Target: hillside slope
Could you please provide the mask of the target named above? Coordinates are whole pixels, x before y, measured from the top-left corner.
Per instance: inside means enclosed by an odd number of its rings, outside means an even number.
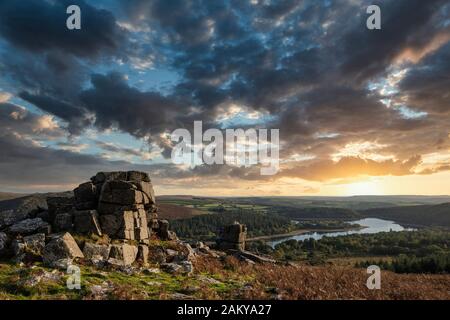
[[[46,199],[50,196],[68,196],[72,195],[72,192],[61,192],[59,193],[39,193],[18,197],[16,197],[0,201],[0,212],[10,210],[29,212],[37,208],[47,209]]]
[[[191,275],[181,275],[175,276],[164,272],[138,271],[128,274],[114,270],[100,271],[88,266],[81,266],[81,290],[68,290],[66,286],[67,274],[63,271],[57,271],[39,266],[32,268],[22,268],[17,265],[0,263],[0,299],[82,299],[121,300],[144,299],[250,299],[267,300],[271,299],[308,300],[365,299],[375,300],[435,299],[450,300],[450,275],[401,275],[389,272],[382,272],[381,290],[370,290],[366,288],[367,275],[366,270],[346,267],[324,267],[267,265],[250,265],[239,261],[232,257],[228,257],[223,261],[201,257],[195,260],[195,273]]]
[[[444,204],[434,205],[408,206],[383,208],[372,209],[360,211],[361,214],[367,217],[373,217],[386,219],[395,221],[396,222],[410,225],[427,226],[437,226],[450,228],[450,203],[442,203]]]
[[[26,194],[15,193],[5,192],[0,192],[0,201],[13,199],[26,196]]]
[[[158,215],[160,219],[172,220],[181,219],[186,219],[191,218],[198,215],[204,214],[204,212],[191,208],[188,207],[171,204],[165,203],[159,203],[158,206]]]

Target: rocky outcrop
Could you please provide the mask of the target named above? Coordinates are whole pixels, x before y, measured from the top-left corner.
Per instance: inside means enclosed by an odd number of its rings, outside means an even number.
[[[168,222],[157,219],[155,197],[152,184],[147,173],[135,171],[120,171],[116,172],[100,172],[91,178],[91,181],[80,184],[73,192],[74,198],[55,198],[49,199],[49,215],[56,230],[64,231],[72,230],[76,233],[86,234],[91,233],[99,235],[105,234],[114,239],[145,241],[149,239],[152,233],[165,240],[175,239],[176,235],[168,230]],[[72,227],[69,229],[70,221],[72,221]]]
[[[238,250],[245,250],[245,244],[247,232],[246,226],[237,222],[234,223],[234,224],[223,227],[223,228],[219,234],[219,238],[217,240],[217,248],[223,250],[227,250],[231,249]]]
[[[113,269],[132,274],[143,272],[143,270],[163,270],[172,274],[192,275],[195,263],[202,263],[203,259],[221,259],[228,255],[234,255],[240,259],[252,263],[274,263],[269,259],[244,251],[247,230],[245,226],[238,223],[224,227],[217,241],[217,247],[212,249],[203,243],[197,243],[193,249],[188,243],[178,240],[176,234],[169,229],[169,222],[158,218],[154,192],[149,176],[145,172],[129,171],[99,172],[88,181],[81,184],[71,192],[50,195],[45,206],[29,206],[32,211],[8,209],[0,212],[0,258],[14,256],[14,261],[29,263],[42,260],[46,266],[65,269],[72,263],[90,264],[97,268],[102,268],[106,271]],[[72,234],[76,235],[76,242]],[[163,242],[153,240],[170,241]]]
[[[155,198],[152,184],[147,174],[143,172],[131,171],[127,172],[101,172],[92,177],[91,181],[97,190],[99,196],[98,201],[99,211],[101,214],[106,213],[114,213],[115,210],[121,211],[126,210],[135,210],[141,208],[151,211],[155,208]]]

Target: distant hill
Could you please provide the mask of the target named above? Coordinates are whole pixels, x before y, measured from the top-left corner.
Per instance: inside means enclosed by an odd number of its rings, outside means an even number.
[[[29,212],[37,208],[46,209],[47,207],[46,201],[47,197],[52,196],[68,196],[73,193],[69,191],[68,192],[54,193],[39,193],[23,196],[16,198],[12,198],[0,201],[0,212],[10,210]]]
[[[16,193],[4,192],[0,192],[0,201],[13,199],[26,196],[26,194]]]
[[[224,201],[230,201],[235,203],[259,205],[301,208],[321,207],[340,208],[355,210],[363,210],[375,208],[382,208],[400,206],[425,205],[431,205],[450,202],[450,196],[428,196],[406,195],[397,196],[353,196],[349,197],[313,196],[305,196],[277,197],[273,196],[261,197],[233,197],[215,198]]]
[[[198,210],[183,206],[176,205],[172,204],[163,203],[159,203],[157,204],[158,208],[158,217],[161,219],[173,220],[180,219],[187,219],[205,213]]]
[[[412,225],[429,226],[440,226],[450,228],[450,202],[437,205],[429,205],[407,206],[397,207],[379,208],[360,211],[363,216],[370,217],[374,217],[386,219],[401,223]]]

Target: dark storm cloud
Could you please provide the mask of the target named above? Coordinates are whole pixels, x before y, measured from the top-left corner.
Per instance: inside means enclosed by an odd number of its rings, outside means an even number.
[[[123,35],[116,23],[113,15],[105,10],[99,10],[87,4],[83,1],[51,1],[33,0],[23,1],[5,0],[0,3],[0,34],[14,45],[35,52],[49,51],[54,49],[59,50],[82,57],[92,57],[98,55],[103,51],[115,52],[119,48]],[[82,30],[71,31],[66,28],[66,8],[73,4],[79,5],[82,13]]]
[[[5,48],[0,47],[0,71],[3,76],[8,78],[12,88],[14,94],[18,94],[22,91],[27,91],[40,92],[44,95],[58,97],[58,99],[74,99],[81,89],[84,81],[89,78],[85,74],[87,68],[80,63],[76,59],[69,55],[54,51],[47,53],[34,53],[16,49],[8,46]]]
[[[442,115],[449,114],[450,110],[450,43],[449,43],[427,57],[420,63],[412,67],[400,84],[400,95],[408,96],[408,102],[413,106],[417,107],[421,110]]]
[[[336,81],[337,75],[333,76],[333,72],[345,56],[339,57],[335,52],[341,46],[340,42],[344,36],[351,38],[352,34],[359,34],[361,29],[368,36],[367,30],[359,24],[360,18],[355,19],[355,10],[365,12],[359,7],[348,10],[352,6],[340,1],[331,5],[320,2],[275,1],[269,4],[261,4],[253,5],[248,2],[234,2],[220,5],[212,1],[152,1],[150,5],[144,5],[140,0],[123,3],[129,10],[139,12],[149,12],[147,22],[153,27],[160,28],[161,37],[167,37],[171,40],[169,44],[178,53],[174,59],[174,65],[184,72],[185,80],[179,87],[178,94],[184,94],[186,90],[191,92],[199,106],[209,110],[226,101],[232,100],[247,104],[256,109],[266,109],[277,114],[285,104],[287,98],[295,98],[295,95],[325,80]],[[335,29],[339,30],[342,23],[353,26],[348,35],[337,34],[338,30],[329,32],[336,35],[335,39],[328,38],[321,26],[330,19],[339,20],[339,24]],[[232,21],[235,25],[232,35],[225,36],[221,33],[220,24]],[[353,51],[349,48],[346,58],[351,62],[354,56]],[[261,21],[271,25],[271,30],[266,30]],[[393,15],[402,13],[398,9]],[[188,24],[193,20],[197,22]]]
[[[342,46],[343,50],[341,53],[344,60],[342,66],[342,73],[345,77],[354,76],[360,81],[376,75],[381,72],[407,47],[423,47],[428,43],[430,35],[429,32],[434,30],[430,22],[440,7],[447,2],[444,0],[433,0],[427,1],[416,0],[398,1],[379,2],[382,14],[382,31],[368,32],[364,28],[367,15],[362,15],[356,28],[342,37]]]
[[[88,110],[94,113],[96,118],[95,125],[102,129],[107,129],[113,127],[117,127],[121,130],[141,138],[149,134],[157,134],[163,132],[171,123],[179,110],[173,101],[156,92],[142,92],[128,85],[122,74],[113,73],[105,76],[98,74],[92,75],[92,82],[93,88],[81,93],[80,98]]]
[[[69,125],[68,129],[70,133],[77,134],[81,132],[84,128],[90,124],[90,121],[87,117],[86,110],[72,106],[71,104],[63,101],[59,101],[53,98],[48,96],[38,95],[34,95],[27,92],[21,92],[19,95],[21,98],[33,104],[42,110],[54,115],[66,121]]]
[[[78,133],[90,123],[81,121],[83,110],[77,110],[79,104],[78,96],[84,84],[89,78],[93,62],[108,61],[113,57],[125,60],[132,55],[133,47],[128,41],[127,32],[118,26],[113,14],[107,10],[97,9],[82,1],[48,1],[32,0],[25,2],[8,0],[0,2],[0,34],[6,41],[0,49],[0,71],[12,79],[12,88],[17,88],[15,93],[47,112],[51,113],[71,123],[71,133]],[[82,30],[67,30],[66,25],[67,14],[65,9],[72,4],[80,6],[82,17]],[[79,123],[75,125],[75,117]]]

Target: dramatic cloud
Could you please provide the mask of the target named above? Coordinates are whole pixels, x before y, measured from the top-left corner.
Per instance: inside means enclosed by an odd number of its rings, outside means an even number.
[[[85,169],[135,167],[152,170],[152,175],[171,188],[194,181],[197,188],[241,184],[245,190],[263,192],[261,186],[288,183],[286,179],[308,181],[299,188],[303,192],[320,190],[321,184],[354,177],[426,175],[446,171],[450,168],[450,157],[445,156],[450,149],[450,27],[448,23],[449,3],[444,0],[391,0],[379,2],[382,12],[382,30],[366,29],[366,8],[374,2],[367,0],[352,1],[240,0],[214,1],[207,0],[25,1],[4,0],[0,4],[0,131],[3,154],[1,183],[30,184],[44,182],[29,171],[10,181],[6,173],[18,171],[28,161],[47,175],[55,175],[54,183],[72,182],[86,176]],[[192,129],[194,120],[203,120],[204,128],[253,127],[279,128],[281,143],[281,171],[274,177],[260,177],[259,167],[241,168],[227,165],[190,168],[174,166],[167,160],[174,145],[167,136],[175,128]],[[70,4],[80,5],[82,13],[82,29],[74,31],[65,29],[66,7]]]
[[[63,136],[64,132],[55,121],[54,117],[47,115],[37,115],[30,112],[24,108],[10,103],[0,103],[0,120],[1,134],[13,134],[23,136],[27,136],[31,138],[49,139],[56,138]]]

